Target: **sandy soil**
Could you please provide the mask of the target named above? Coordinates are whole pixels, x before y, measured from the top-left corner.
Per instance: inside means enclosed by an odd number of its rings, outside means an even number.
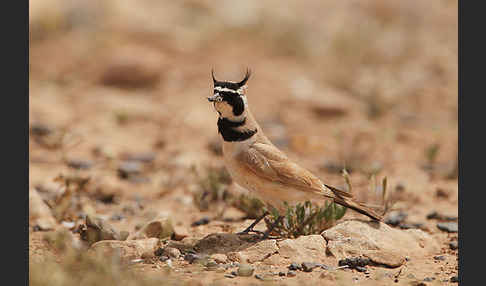
[[[457,250],[449,249],[449,242],[457,240],[457,233],[448,234],[435,227],[438,221],[425,218],[432,211],[457,217],[458,189],[454,168],[457,161],[457,1],[406,1],[397,5],[382,1],[351,1],[347,4],[328,1],[293,2],[284,8],[275,1],[211,5],[211,1],[152,2],[142,0],[139,5],[109,1],[102,7],[92,2],[73,7],[52,0],[50,5],[31,0],[31,27],[29,121],[32,126],[45,126],[54,131],[48,136],[31,136],[29,144],[29,185],[46,197],[61,187],[53,179],[62,174],[66,176],[91,177],[87,193],[82,195],[84,208],[109,220],[115,228],[131,232],[155,213],[168,213],[178,228],[197,238],[216,232],[238,232],[250,224],[243,212],[230,207],[218,218],[221,204],[215,204],[206,211],[200,211],[193,202],[193,195],[200,190],[193,168],[202,173],[210,166],[223,167],[222,157],[207,146],[218,143],[216,114],[205,98],[212,92],[210,69],[214,68],[219,79],[239,80],[248,65],[253,72],[248,91],[248,99],[252,110],[267,135],[293,159],[331,185],[345,186],[340,173],[334,170],[345,164],[350,170],[355,195],[364,202],[379,203],[380,190],[370,190],[369,174],[374,171],[379,182],[386,175],[389,187],[398,199],[393,208],[408,213],[407,222],[423,224],[423,229],[440,243],[445,260],[437,261],[431,256],[419,261],[410,261],[399,269],[370,268],[369,275],[352,270],[342,271],[337,278],[322,271],[299,272],[296,277],[275,277],[277,284],[312,283],[323,280],[338,282],[357,277],[361,285],[389,285],[400,270],[400,280],[411,273],[420,281],[427,277],[435,277],[428,285],[449,279],[458,273]],[[173,275],[199,284],[252,285],[262,283],[254,277],[225,278],[223,273],[200,270],[184,261],[175,261]],[[154,161],[143,165],[142,178],[137,182],[120,178],[117,169],[127,155],[150,154]],[[56,254],[42,239],[43,232],[35,231],[31,226],[28,252],[32,259]],[[164,263],[159,261],[132,266],[139,272],[160,275]],[[257,273],[286,271],[288,264],[271,266],[257,265]],[[74,169],[66,163],[74,160],[87,160],[93,164],[87,171]],[[209,224],[191,228],[193,222],[204,217],[212,219]],[[113,203],[103,203],[97,195],[114,195]],[[349,211],[343,219],[361,216]],[[123,215],[123,220],[112,220],[113,215]]]

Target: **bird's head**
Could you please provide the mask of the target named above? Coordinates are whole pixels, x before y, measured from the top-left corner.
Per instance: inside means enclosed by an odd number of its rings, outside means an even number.
[[[246,92],[247,85],[246,84],[251,74],[250,70],[248,68],[246,74],[241,82],[220,81],[216,80],[213,70],[212,75],[214,87],[213,94],[212,96],[208,97],[208,101],[212,102],[220,118],[224,118],[234,122],[243,120],[246,116],[247,105]]]

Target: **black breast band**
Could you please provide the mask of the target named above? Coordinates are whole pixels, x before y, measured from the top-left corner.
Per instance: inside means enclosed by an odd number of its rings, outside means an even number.
[[[257,133],[257,129],[253,130],[249,130],[241,131],[237,130],[236,128],[244,125],[246,121],[246,118],[242,121],[237,122],[231,121],[225,118],[219,118],[217,125],[218,125],[218,131],[222,136],[224,141],[230,142],[247,140]]]

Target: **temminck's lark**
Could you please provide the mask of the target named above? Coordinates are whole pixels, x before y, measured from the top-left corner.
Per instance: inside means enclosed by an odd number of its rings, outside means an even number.
[[[284,201],[290,205],[308,200],[318,201],[327,198],[331,199],[336,203],[354,210],[375,220],[381,220],[382,216],[363,204],[354,200],[352,194],[335,188],[323,183],[312,173],[293,162],[266,137],[250,111],[246,95],[247,83],[251,72],[248,69],[243,80],[239,82],[221,81],[216,80],[212,70],[212,75],[214,86],[214,94],[207,99],[213,104],[219,115],[217,126],[223,141],[223,154],[226,167],[235,182],[250,191],[269,205],[277,209],[281,215],[277,222],[281,219],[285,209]],[[241,233],[253,232],[253,227],[269,213],[265,212],[264,216],[259,218]],[[265,233],[266,238],[271,230],[271,226]]]

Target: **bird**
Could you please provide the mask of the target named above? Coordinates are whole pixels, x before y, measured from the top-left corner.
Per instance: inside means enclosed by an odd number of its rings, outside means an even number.
[[[222,150],[225,166],[233,181],[263,201],[266,205],[278,210],[279,216],[263,235],[267,238],[273,227],[282,220],[286,205],[307,200],[317,200],[330,199],[336,203],[365,215],[376,221],[382,221],[382,216],[366,205],[355,200],[350,192],[343,191],[322,182],[318,177],[296,163],[274,145],[264,133],[250,110],[247,98],[247,82],[252,74],[248,68],[244,77],[240,82],[216,80],[213,68],[211,74],[213,81],[213,94],[207,98],[218,114],[217,128],[222,141]],[[252,228],[270,212],[265,211],[262,216],[257,218],[250,226],[240,233],[257,232]]]

